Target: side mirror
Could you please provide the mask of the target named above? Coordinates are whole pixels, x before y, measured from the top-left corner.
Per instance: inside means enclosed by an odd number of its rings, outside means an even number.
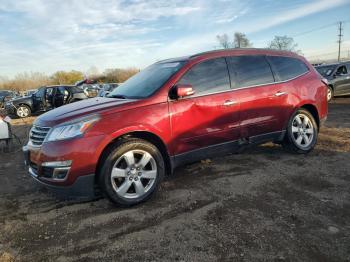
[[[177,85],[176,88],[176,94],[177,98],[180,98],[193,95],[196,92],[193,89],[192,85],[188,85],[182,84],[181,85]]]

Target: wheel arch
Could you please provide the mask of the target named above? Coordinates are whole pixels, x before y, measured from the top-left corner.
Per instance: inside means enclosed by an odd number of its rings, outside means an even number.
[[[156,146],[161,153],[164,157],[165,164],[166,168],[166,173],[169,174],[172,172],[172,167],[170,157],[170,155],[164,142],[159,136],[151,132],[147,131],[133,131],[121,135],[115,138],[108,143],[104,148],[98,159],[95,172],[96,175],[95,179],[98,179],[99,173],[104,161],[112,150],[114,145],[122,140],[126,140],[132,138],[137,138],[142,139],[151,143]]]
[[[15,106],[16,108],[23,105],[29,107],[32,112],[33,110],[33,109],[31,105],[28,103],[22,102]]]
[[[318,131],[320,127],[320,123],[319,114],[317,108],[317,107],[312,104],[305,104],[301,106],[300,109],[305,109],[311,113],[315,120],[317,124],[318,129]]]

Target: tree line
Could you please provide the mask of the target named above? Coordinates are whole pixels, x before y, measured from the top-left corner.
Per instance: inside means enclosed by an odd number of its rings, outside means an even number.
[[[248,48],[253,47],[253,45],[244,33],[239,32],[235,32],[231,41],[230,38],[227,34],[217,35],[216,38],[220,46],[221,47],[225,49],[232,48]],[[301,54],[301,50],[298,50],[298,45],[295,43],[293,38],[285,35],[283,36],[275,36],[273,40],[269,42],[266,48],[271,49],[278,50],[291,51],[296,53]]]
[[[36,72],[30,72],[20,73],[14,76],[13,78],[3,77],[0,76],[0,89],[13,90],[18,91],[22,91],[31,89],[35,89],[42,86],[53,85],[65,84],[70,85],[77,83],[76,82],[86,78],[91,79],[99,83],[120,83],[126,81],[130,77],[140,71],[136,68],[129,68],[123,69],[119,68],[111,69],[106,69],[103,73],[99,73],[97,69],[94,66],[85,73],[76,70],[66,71],[58,71],[50,75],[44,73]]]

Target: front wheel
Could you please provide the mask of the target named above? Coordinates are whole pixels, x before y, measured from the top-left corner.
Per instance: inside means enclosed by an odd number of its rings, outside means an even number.
[[[122,140],[113,147],[104,162],[99,175],[99,184],[102,190],[112,202],[124,206],[129,206],[137,204],[147,200],[157,189],[165,173],[164,162],[162,155],[156,146],[142,139],[131,139],[124,141]]]
[[[31,114],[31,110],[29,106],[25,105],[21,105],[16,108],[16,115],[21,118],[29,117]]]
[[[314,118],[310,112],[304,109],[298,109],[293,115],[289,121],[286,136],[282,145],[289,150],[296,153],[303,154],[310,152],[315,146],[317,142],[318,132],[318,127],[316,122]]]

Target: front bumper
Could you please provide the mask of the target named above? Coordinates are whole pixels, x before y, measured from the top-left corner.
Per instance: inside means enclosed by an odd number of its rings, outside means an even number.
[[[25,164],[28,168],[28,173],[35,181],[49,189],[52,192],[59,197],[68,198],[79,198],[88,199],[96,197],[95,190],[95,174],[86,174],[75,177],[74,181],[70,182],[68,180],[69,174],[71,167],[67,166],[65,167],[61,165],[52,165],[53,162],[44,162],[40,163],[40,166],[32,161],[30,158],[30,149],[26,145],[22,149],[24,156],[24,160]],[[62,171],[66,172],[66,176],[60,179],[56,179],[54,175],[58,175],[62,174]],[[50,165],[44,166],[45,163],[51,163]]]

